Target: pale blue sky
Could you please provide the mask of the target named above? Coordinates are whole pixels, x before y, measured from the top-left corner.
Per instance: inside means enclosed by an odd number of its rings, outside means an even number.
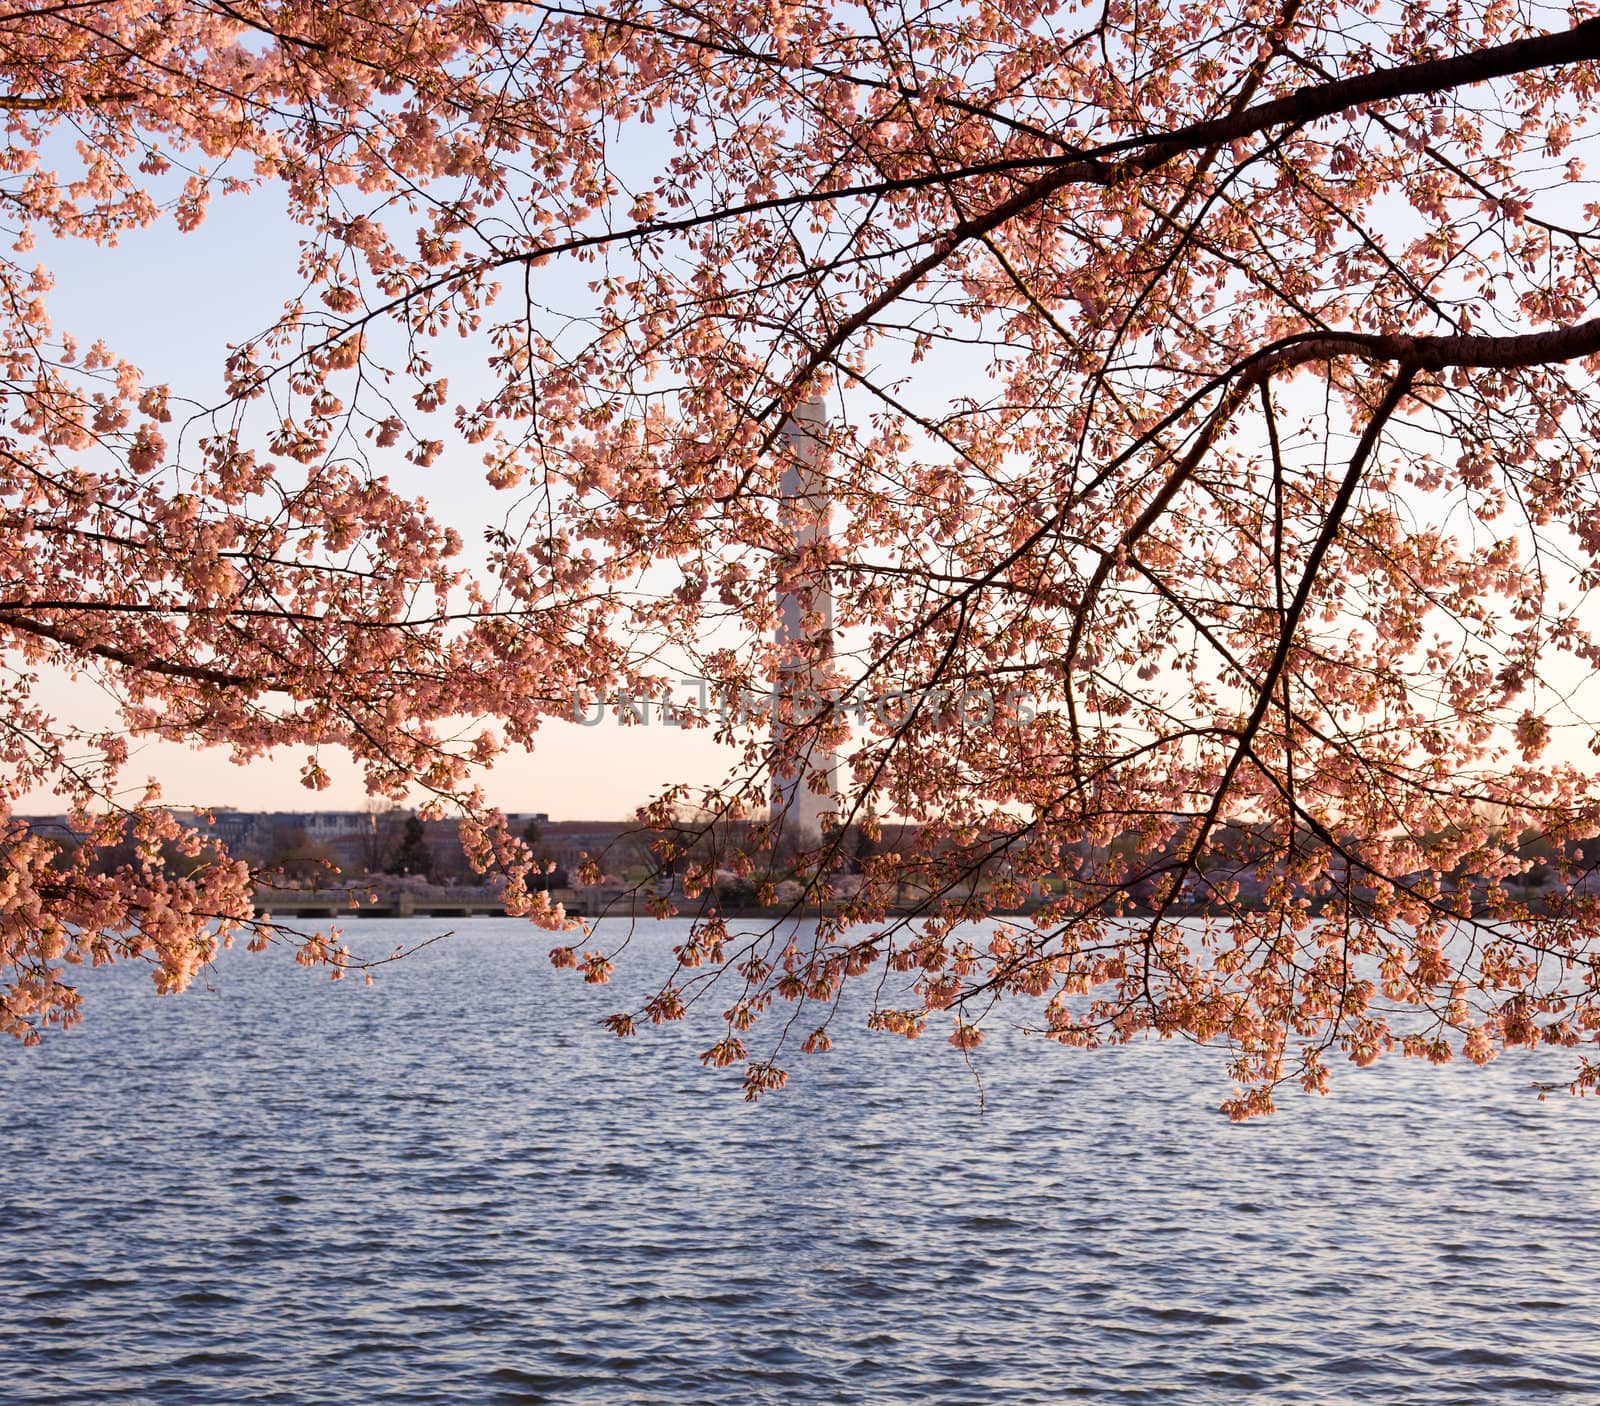
[[[297,230],[270,192],[216,200],[200,229],[184,236],[167,223],[129,235],[116,249],[41,241],[36,257],[55,272],[58,282],[49,304],[58,329],[87,342],[100,336],[147,374],[186,394],[218,394],[224,346],[263,328],[298,285],[295,266]],[[547,811],[555,818],[622,817],[670,781],[715,781],[732,757],[703,734],[666,727],[625,728],[610,720],[600,726],[550,723],[537,755],[507,758],[484,778],[491,798],[509,809]],[[221,754],[146,740],[138,743],[127,779],[157,778],[170,802],[280,809],[359,807],[365,796],[357,768],[323,753],[322,760],[334,779],[330,789],[314,793],[298,784],[302,755],[297,751],[243,768],[229,765]],[[443,460],[431,470],[417,469],[396,452],[386,469],[397,488],[426,498],[438,516],[461,529],[470,550],[486,521],[504,516],[509,500],[485,483],[479,463]],[[89,684],[49,679],[45,695],[63,716],[87,722],[110,721],[110,703]],[[484,343],[461,344],[450,338],[441,351],[451,359],[452,400],[471,395],[463,378],[484,353]],[[31,808],[50,809],[51,798],[41,794]]]
[[[58,277],[50,305],[58,327],[85,342],[98,337],[183,395],[220,395],[219,369],[226,344],[261,330],[300,284],[295,266],[300,230],[283,215],[276,190],[214,200],[205,223],[185,236],[166,223],[128,235],[117,249],[42,241],[37,255]],[[491,797],[510,809],[547,811],[557,817],[619,817],[670,782],[713,782],[735,758],[702,732],[689,734],[659,724],[629,729],[610,721],[594,728],[551,722],[536,756],[508,759],[485,778]],[[303,757],[297,751],[243,770],[222,764],[220,754],[148,742],[139,745],[128,780],[155,775],[173,803],[224,804],[250,808],[354,807],[364,795],[356,769],[322,755],[335,784],[326,792],[308,792],[297,781]],[[486,522],[501,520],[510,500],[487,485],[472,450],[423,471],[396,454],[386,468],[397,488],[426,498],[437,515],[460,529],[471,550]],[[451,375],[451,401],[470,399],[486,344],[448,336],[437,345],[438,370]],[[64,714],[85,721],[107,721],[109,706],[92,688],[56,680],[48,694]],[[925,391],[930,380],[957,388],[957,378],[935,358],[917,370]],[[1580,755],[1582,739],[1573,739],[1571,754]],[[1397,209],[1397,224],[1413,215]]]

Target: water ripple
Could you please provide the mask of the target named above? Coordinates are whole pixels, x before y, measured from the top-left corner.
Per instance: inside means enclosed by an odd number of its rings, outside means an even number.
[[[593,1025],[628,996],[550,972],[538,936],[485,921],[387,971],[375,987],[325,984],[277,959],[228,955],[205,990],[158,1002],[137,970],[85,973],[90,1023],[33,1051],[4,1051],[0,1109],[12,1148],[0,1186],[0,1400],[19,1403],[668,1402],[927,1402],[1318,1403],[1580,1402],[1600,1398],[1600,1343],[1589,1271],[1600,1245],[1600,1106],[1531,1097],[1530,1080],[1559,1074],[1565,1055],[1435,1072],[1396,1061],[1343,1076],[1330,1100],[1297,1100],[1277,1119],[1236,1128],[1214,1111],[1227,1088],[1222,1053],[1172,1045],[1082,1055],[998,1030],[972,1072],[938,1040],[909,1044],[842,1025],[832,1054],[793,1059],[791,1090],[752,1109],[738,1100],[737,1079],[695,1063],[707,1031],[681,1028],[618,1044]],[[361,929],[372,946],[425,934],[422,921]],[[665,954],[671,929],[634,941]]]

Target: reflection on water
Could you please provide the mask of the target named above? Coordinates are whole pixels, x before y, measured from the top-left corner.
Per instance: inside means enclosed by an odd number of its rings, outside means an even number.
[[[791,1088],[751,1108],[739,1100],[737,1071],[707,1072],[694,1059],[724,1002],[713,997],[704,1019],[621,1043],[595,1028],[672,930],[641,938],[612,988],[590,988],[544,963],[545,936],[487,920],[383,973],[376,985],[329,984],[279,958],[229,954],[208,990],[159,1001],[136,970],[88,974],[88,1023],[33,1050],[0,1051],[0,1105],[9,1145],[0,1191],[0,1399],[9,1402],[1149,1402],[1156,1403],[1593,1401],[1600,1392],[1593,1268],[1600,1245],[1600,1105],[1528,1093],[1532,1077],[1559,1077],[1570,1054],[1437,1071],[1397,1060],[1337,1078],[1331,1099],[1290,1098],[1274,1120],[1232,1126],[1214,1110],[1228,1090],[1222,1053],[1164,1044],[1088,1055],[999,1031],[973,1056],[985,1090],[941,1038],[910,1043],[841,1022],[831,1054],[790,1058]],[[430,920],[358,926],[362,946],[427,934]]]

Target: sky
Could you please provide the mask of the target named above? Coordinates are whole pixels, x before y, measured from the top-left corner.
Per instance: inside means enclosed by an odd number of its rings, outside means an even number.
[[[225,346],[265,327],[299,283],[294,266],[299,232],[275,204],[275,192],[216,200],[196,231],[182,235],[167,222],[126,236],[116,248],[41,240],[37,256],[58,278],[49,303],[58,331],[72,332],[85,344],[100,336],[149,377],[182,389],[218,390]],[[482,778],[490,800],[509,810],[548,812],[555,819],[621,818],[672,782],[714,783],[734,758],[703,731],[691,733],[653,721],[647,727],[625,727],[609,717],[597,725],[549,722],[537,753],[508,755]],[[137,738],[125,779],[133,785],[153,776],[170,804],[273,810],[352,809],[362,806],[366,794],[357,768],[324,752],[319,756],[333,779],[329,789],[311,792],[299,783],[303,754],[296,750],[240,768],[220,752]],[[397,455],[388,473],[398,490],[426,498],[438,517],[461,528],[467,544],[481,540],[481,526],[504,516],[506,500],[485,482],[477,464],[442,462],[429,471],[412,466]],[[89,684],[60,676],[46,679],[41,696],[64,717],[87,724],[110,722],[112,705]],[[22,808],[49,811],[52,798],[44,792]]]
[[[300,231],[283,213],[274,190],[214,200],[200,228],[182,235],[168,222],[125,235],[116,249],[41,240],[37,256],[58,278],[49,302],[58,330],[72,332],[84,344],[100,336],[154,379],[195,394],[220,393],[219,370],[227,344],[270,324],[282,299],[301,283],[295,267]],[[713,783],[736,758],[703,731],[688,733],[658,722],[632,729],[609,717],[593,727],[550,721],[536,754],[506,757],[482,778],[491,800],[513,811],[545,811],[559,819],[620,818],[673,782]],[[319,758],[333,779],[329,789],[315,793],[299,784],[304,755],[297,750],[243,768],[228,764],[223,753],[139,739],[125,779],[133,785],[152,775],[171,804],[286,810],[360,808],[366,796],[357,769],[324,751]],[[479,541],[481,526],[503,518],[507,501],[484,481],[479,465],[446,458],[431,470],[410,465],[397,454],[386,469],[398,490],[425,498],[439,518],[461,529],[468,546]],[[109,722],[112,706],[89,685],[58,678],[47,681],[46,698],[65,716],[89,725]],[[470,399],[473,362],[484,346],[445,338],[439,346],[440,369],[451,375],[451,399]],[[47,795],[31,808],[51,809]]]

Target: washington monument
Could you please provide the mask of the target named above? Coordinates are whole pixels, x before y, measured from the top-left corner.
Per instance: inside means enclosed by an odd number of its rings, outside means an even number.
[[[807,606],[802,588],[780,586],[776,642],[778,649],[777,699],[791,699],[800,718],[814,715],[825,687],[822,676],[830,659],[833,616],[831,588],[825,579],[813,585],[810,601],[811,629],[805,629]],[[801,403],[785,424],[781,435],[785,461],[780,487],[780,520],[793,525],[795,551],[799,557],[828,540],[830,505],[825,479],[819,431],[826,421],[825,400],[816,396]],[[786,836],[805,844],[819,838],[821,814],[837,809],[837,760],[832,750],[809,738],[793,775],[780,775],[775,764],[772,785],[772,818]],[[783,729],[775,708],[772,735],[773,752],[776,757]],[[821,793],[814,788],[813,777],[823,777]],[[819,633],[825,648],[820,652],[814,647]]]

